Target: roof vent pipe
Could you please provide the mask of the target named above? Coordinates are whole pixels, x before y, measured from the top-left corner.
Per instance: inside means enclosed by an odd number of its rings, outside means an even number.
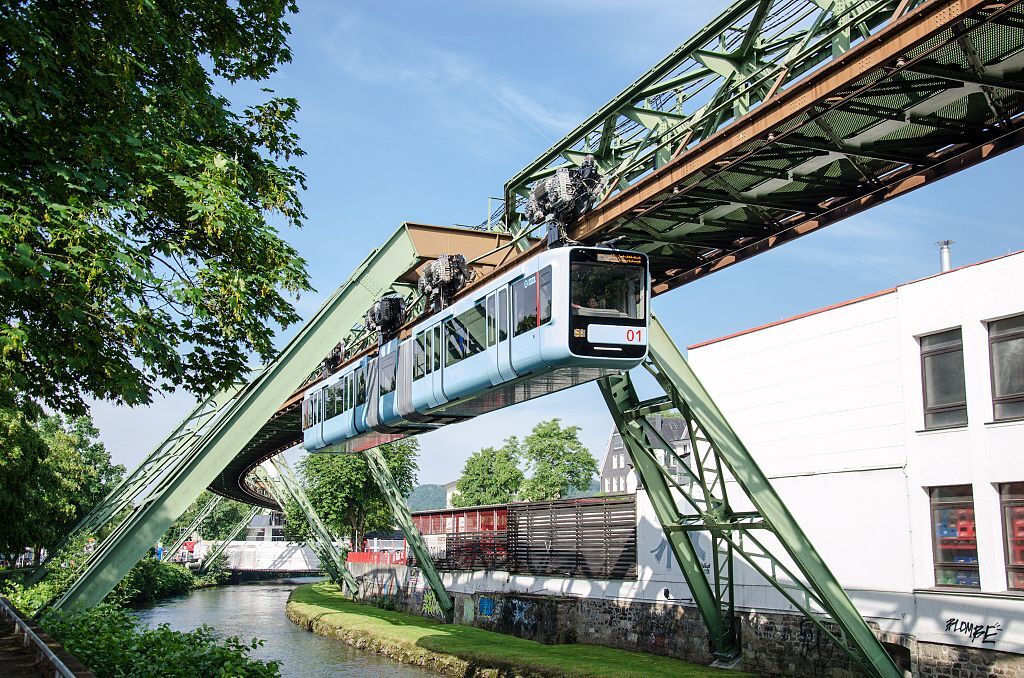
[[[939,255],[940,253],[940,262],[941,272],[946,272],[950,271],[952,267],[951,260],[951,253],[950,246],[955,241],[949,240],[943,240],[936,243],[940,248]]]

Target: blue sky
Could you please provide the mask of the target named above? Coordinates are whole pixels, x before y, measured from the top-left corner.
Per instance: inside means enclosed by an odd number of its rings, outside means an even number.
[[[486,218],[487,196],[500,195],[505,181],[678,45],[724,7],[726,2],[527,0],[343,3],[300,0],[301,13],[291,19],[294,60],[266,85],[301,103],[297,129],[307,155],[299,161],[309,180],[303,200],[309,217],[303,229],[283,233],[306,258],[316,293],[303,296],[296,305],[307,318],[366,254],[404,221],[443,224],[475,224]],[[1023,249],[1021,178],[1024,153],[1016,151],[658,298],[653,306],[681,346],[811,310],[934,273],[939,265],[935,240],[952,239],[955,266]],[[612,425],[595,385],[587,385],[421,437],[420,482],[442,483],[457,478],[466,457],[481,446],[498,445],[508,434],[524,435],[537,421],[554,416],[582,428],[582,438],[596,456],[601,455]],[[133,466],[184,416],[194,401],[184,393],[162,396],[149,408],[126,409],[96,402],[92,412],[115,462]],[[246,86],[226,92],[241,105],[256,96],[256,87]]]

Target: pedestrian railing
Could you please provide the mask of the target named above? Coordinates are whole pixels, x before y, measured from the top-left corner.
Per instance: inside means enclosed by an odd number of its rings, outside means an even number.
[[[22,617],[10,601],[4,597],[0,596],[0,615],[4,623],[13,623],[13,631],[15,638],[20,637],[26,652],[33,653],[37,658],[37,662],[52,668],[55,678],[75,678],[76,676],[40,637]]]

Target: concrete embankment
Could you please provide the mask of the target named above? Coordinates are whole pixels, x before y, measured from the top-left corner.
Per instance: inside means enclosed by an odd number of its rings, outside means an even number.
[[[287,605],[287,617],[300,627],[322,636],[336,638],[356,647],[386,656],[394,660],[453,676],[633,676],[639,678],[650,678],[658,676],[693,677],[720,674],[738,677],[742,674],[687,663],[676,659],[597,646],[577,644],[549,645],[463,625],[445,625],[434,620],[346,600],[334,585],[312,584],[297,588],[292,592]]]

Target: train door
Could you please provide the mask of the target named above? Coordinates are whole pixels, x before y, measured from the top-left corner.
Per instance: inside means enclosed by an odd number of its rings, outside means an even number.
[[[538,284],[536,259],[526,263],[523,277],[513,281],[509,286],[511,307],[508,343],[511,365],[516,374],[522,375],[536,370],[542,366],[539,353],[539,333],[538,312],[540,288]]]
[[[508,290],[504,287],[489,294],[486,301],[487,325],[488,374],[491,380],[492,385],[497,385],[515,378],[515,374],[511,367],[509,348]]]
[[[433,403],[435,407],[443,404],[448,401],[443,392],[443,372],[442,365],[444,346],[443,320],[437,324],[430,330],[431,338],[431,358],[433,373],[432,371],[431,380],[433,391]]]

